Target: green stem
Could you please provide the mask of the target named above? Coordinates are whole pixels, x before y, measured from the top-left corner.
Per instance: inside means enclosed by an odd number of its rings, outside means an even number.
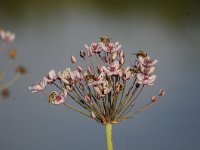
[[[112,136],[112,124],[108,123],[105,125],[106,129],[106,136],[107,146],[107,150],[113,150]]]

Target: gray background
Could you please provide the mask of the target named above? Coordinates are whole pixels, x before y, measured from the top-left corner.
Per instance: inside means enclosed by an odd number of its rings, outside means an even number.
[[[32,94],[28,91],[28,87],[42,78],[49,70],[53,68],[57,71],[70,67],[70,55],[78,56],[79,52],[85,43],[89,44],[93,41],[98,41],[100,36],[105,35],[111,37],[113,41],[119,41],[125,50],[126,60],[131,59],[130,54],[140,49],[146,49],[149,54],[159,60],[156,70],[157,80],[154,86],[150,88],[146,88],[140,98],[141,103],[156,93],[162,86],[166,91],[166,96],[162,99],[151,109],[139,114],[134,118],[113,126],[113,138],[115,150],[188,150],[196,150],[200,149],[200,137],[199,133],[200,121],[199,81],[200,67],[199,59],[200,53],[200,4],[196,1],[177,0],[171,1],[114,1],[64,1],[58,0],[55,2],[46,1],[0,0],[0,26],[11,31],[16,33],[17,37],[15,41],[6,48],[15,47],[19,49],[19,54],[16,64],[21,64],[27,67],[28,73],[15,84],[11,89],[11,97],[0,101],[0,150],[67,150],[102,150],[106,148],[104,127],[91,120],[61,106],[57,106],[49,105],[44,95],[40,94]],[[7,53],[5,52],[0,56],[1,62],[5,62],[8,60],[3,56]],[[3,63],[0,63],[0,68],[3,68]]]

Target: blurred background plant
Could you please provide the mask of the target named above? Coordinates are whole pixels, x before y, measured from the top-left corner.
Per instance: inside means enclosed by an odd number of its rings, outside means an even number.
[[[0,48],[0,57],[6,57],[4,55],[4,50],[7,55],[7,61],[1,62],[0,61],[1,66],[0,67],[0,88],[1,98],[6,98],[9,96],[10,92],[9,90],[12,85],[18,80],[20,79],[21,75],[25,74],[26,73],[26,69],[22,66],[16,66],[16,64],[14,64],[14,60],[16,59],[18,50],[15,48],[11,48],[8,50],[7,51],[7,46],[15,40],[15,34],[10,32],[3,29],[0,29],[0,41],[1,39]],[[13,71],[11,73],[11,70],[15,70]],[[0,60],[1,61],[2,61],[2,58]],[[12,77],[11,75],[12,73]],[[13,68],[14,67],[16,68]]]

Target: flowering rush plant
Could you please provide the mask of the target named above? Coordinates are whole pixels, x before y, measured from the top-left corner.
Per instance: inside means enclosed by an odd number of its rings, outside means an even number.
[[[7,51],[7,55],[9,60],[6,62],[6,66],[1,66],[0,69],[0,93],[3,98],[9,96],[9,89],[16,81],[20,79],[22,75],[26,73],[26,68],[20,65],[16,67],[15,68],[14,76],[10,79],[7,78],[7,74],[11,73],[9,72],[11,68],[14,64],[15,67],[14,60],[17,56],[17,50],[14,48],[12,48]],[[6,49],[6,46],[14,41],[16,37],[17,36],[13,33],[12,32],[1,29],[0,30],[0,57]],[[5,57],[4,55],[3,57]],[[1,100],[1,96],[0,98]]]
[[[125,55],[119,42],[112,42],[108,37],[102,37],[99,42],[95,42],[90,45],[85,45],[85,49],[80,51],[80,57],[82,58],[84,66],[80,66],[75,56],[71,56],[71,62],[74,66],[75,70],[67,68],[62,71],[57,72],[53,69],[39,82],[29,87],[32,93],[43,92],[48,98],[48,102],[55,105],[62,105],[96,121],[96,122],[105,126],[106,130],[107,150],[113,150],[112,135],[112,125],[133,117],[136,114],[150,107],[157,102],[159,97],[164,96],[164,90],[161,88],[157,95],[151,97],[148,103],[145,104],[132,112],[130,111],[134,108],[136,101],[144,88],[144,87],[153,85],[156,79],[156,75],[154,73],[156,60],[150,58],[147,53],[141,50],[133,55],[137,58],[131,64],[131,66],[124,66],[125,62]],[[49,93],[45,91],[46,86],[55,86],[56,90]],[[76,104],[72,103],[73,100]]]

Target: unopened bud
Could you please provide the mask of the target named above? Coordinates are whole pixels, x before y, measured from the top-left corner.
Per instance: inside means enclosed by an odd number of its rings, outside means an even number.
[[[151,102],[153,102],[157,101],[157,96],[152,96],[151,98]]]
[[[82,67],[78,66],[77,65],[77,69],[80,73],[81,72],[83,71]]]
[[[90,97],[88,96],[83,97],[85,98],[86,102],[90,103],[91,101]]]
[[[125,62],[124,58],[122,57],[119,62],[122,66]]]
[[[85,52],[82,50],[80,50],[80,56],[81,58],[85,58]]]
[[[75,57],[73,56],[71,56],[71,60],[72,64],[75,64],[77,61]]]
[[[103,71],[101,71],[101,66],[99,64],[97,67],[97,71],[99,74]]]
[[[159,92],[159,96],[164,96],[165,94],[165,92],[163,88],[161,88]]]
[[[95,119],[96,117],[95,113],[92,111],[91,114],[92,118]]]
[[[87,49],[87,53],[88,57],[91,57],[92,55],[92,50],[91,49]]]
[[[131,104],[132,108],[133,107],[135,106],[135,102],[133,101]]]
[[[124,58],[124,52],[123,49],[120,53],[120,58]]]
[[[91,67],[89,66],[88,65],[87,72],[89,73],[93,72],[92,71]]]

